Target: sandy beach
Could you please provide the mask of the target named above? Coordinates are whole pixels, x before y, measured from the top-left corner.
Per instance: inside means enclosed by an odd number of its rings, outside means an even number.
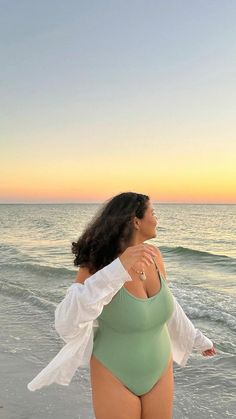
[[[0,389],[0,419],[7,419],[94,419],[90,397],[90,384],[86,373],[81,369],[69,386],[52,385],[31,393],[27,388],[27,383],[38,373],[38,368],[29,361],[25,361],[17,354],[0,353],[1,374]]]

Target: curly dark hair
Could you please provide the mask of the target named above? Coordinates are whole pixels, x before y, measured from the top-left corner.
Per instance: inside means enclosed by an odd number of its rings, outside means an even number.
[[[148,206],[149,196],[132,192],[123,192],[113,197],[104,203],[96,214],[88,224],[77,242],[72,242],[72,252],[75,256],[74,262],[74,266],[88,267],[90,274],[94,273],[110,263],[126,249],[134,231],[133,220],[135,216],[141,220]]]

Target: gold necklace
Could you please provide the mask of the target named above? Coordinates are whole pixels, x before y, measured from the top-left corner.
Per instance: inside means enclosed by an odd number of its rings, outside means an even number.
[[[145,272],[143,271],[137,271],[132,267],[133,270],[138,274],[139,274],[139,278],[143,281],[147,279],[146,276]],[[153,259],[154,261],[154,258]]]

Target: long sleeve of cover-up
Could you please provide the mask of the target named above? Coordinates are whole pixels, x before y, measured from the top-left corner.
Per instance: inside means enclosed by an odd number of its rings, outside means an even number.
[[[131,277],[126,270],[118,257],[109,264],[85,280],[83,284],[75,282],[68,289],[64,298],[57,306],[55,312],[55,329],[59,335],[66,343],[55,357],[51,361],[27,386],[30,391],[34,391],[48,385],[55,383],[68,386],[77,368],[88,364],[90,357],[92,348],[93,328],[93,322],[99,315],[102,312],[103,306],[109,303],[113,297],[126,281],[132,281]]]
[[[113,297],[126,281],[132,281],[131,277],[126,270],[118,257],[108,265],[86,279],[83,284],[77,282],[71,285],[68,289],[66,295],[56,308],[55,313],[55,329],[63,340],[67,342],[76,336],[79,331],[79,327],[83,327],[83,323],[88,322],[97,318],[103,310],[103,306],[109,303]]]
[[[209,349],[213,347],[213,342],[207,337],[198,329],[194,325],[190,319],[189,319],[180,305],[172,293],[174,300],[174,309],[171,317],[168,319],[167,324],[172,346],[173,357],[174,361],[178,363],[181,367],[185,366],[190,355],[194,350],[199,351],[203,351]]]

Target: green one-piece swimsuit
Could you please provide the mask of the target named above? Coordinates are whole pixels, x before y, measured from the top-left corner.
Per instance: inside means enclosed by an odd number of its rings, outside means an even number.
[[[160,289],[158,293],[148,298],[140,298],[133,296],[123,285],[115,295],[109,304],[105,305],[102,312],[98,317],[98,327],[94,335],[92,355],[96,358],[118,378],[122,383],[126,387],[135,394],[139,396],[148,392],[160,378],[166,368],[171,355],[171,342],[166,322],[171,316],[174,306],[173,296],[165,280],[156,266],[160,282]]]

